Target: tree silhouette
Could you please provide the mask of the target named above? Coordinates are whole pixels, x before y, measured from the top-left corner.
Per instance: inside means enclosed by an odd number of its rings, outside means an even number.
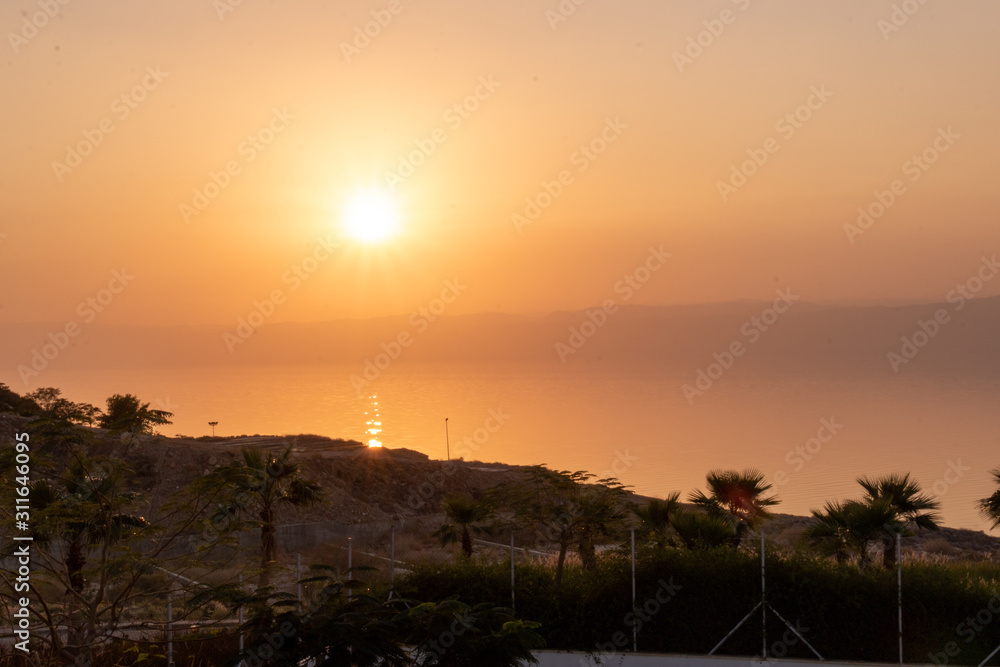
[[[462,553],[469,559],[473,552],[472,534],[483,535],[492,534],[492,529],[485,523],[491,518],[492,510],[486,501],[478,501],[469,496],[461,495],[453,495],[445,498],[442,502],[442,506],[445,511],[447,521],[432,536],[438,538],[442,545],[460,543]]]
[[[131,394],[114,394],[106,400],[107,407],[106,412],[98,418],[98,425],[102,428],[134,434],[151,434],[155,432],[155,426],[172,423],[170,419],[174,413],[160,410],[150,410],[150,403],[141,403],[137,397]]]
[[[903,474],[895,473],[874,478],[862,477],[857,480],[865,491],[864,501],[870,503],[885,499],[892,510],[892,515],[883,528],[883,564],[888,568],[894,567],[896,563],[895,537],[897,533],[903,535],[911,534],[913,528],[931,530],[940,529],[938,510],[941,504],[930,495],[922,493],[920,486],[916,481],[911,479],[909,473]]]
[[[231,502],[224,512],[235,516],[256,517],[251,521],[260,527],[261,570],[259,584],[263,588],[270,584],[270,571],[277,556],[276,527],[278,510],[282,507],[309,507],[322,499],[321,486],[302,477],[299,465],[291,461],[292,446],[290,444],[283,452],[277,455],[270,451],[264,451],[258,448],[242,448],[242,460],[217,468],[199,480],[198,485],[203,488],[221,485],[228,489],[231,495]]]
[[[558,546],[555,583],[560,586],[568,549],[577,544],[584,567],[593,567],[594,543],[602,537],[611,535],[623,521],[625,512],[623,498],[625,489],[614,479],[603,479],[593,483],[587,483],[594,475],[581,471],[554,471],[541,466],[533,466],[528,472],[527,481],[516,484],[504,485],[495,492],[502,502],[514,508],[516,523],[535,527],[542,543],[552,543]]]
[[[25,395],[25,398],[34,401],[43,411],[39,418],[65,422],[76,425],[91,425],[97,420],[100,412],[95,406],[85,403],[74,403],[62,397],[59,388],[41,388]]]
[[[587,571],[593,570],[596,565],[596,551],[595,546],[600,540],[614,536],[623,523],[627,512],[624,502],[624,487],[614,479],[601,479],[596,484],[577,487],[576,501],[577,506],[579,538],[577,544],[578,551],[583,569]]]
[[[673,542],[670,535],[673,520],[682,509],[679,499],[680,492],[673,492],[664,499],[653,498],[645,506],[633,506],[632,511],[639,522],[639,527],[647,540],[659,547],[670,546]]]
[[[670,523],[681,539],[685,547],[689,549],[709,549],[726,545],[732,545],[737,537],[735,526],[723,518],[701,511],[682,509],[674,514]]]
[[[122,461],[77,454],[72,458],[62,476],[50,481],[42,479],[31,484],[29,497],[32,510],[32,535],[41,569],[35,578],[40,582],[48,580],[65,589],[65,597],[60,602],[65,611],[61,621],[66,630],[65,641],[59,636],[50,636],[50,642],[56,651],[72,659],[88,658],[107,625],[116,626],[122,610],[119,601],[127,596],[138,572],[147,565],[126,545],[151,526],[144,518],[129,511],[138,498],[138,494],[126,490],[127,469]],[[52,604],[39,597],[43,620],[50,630],[57,625]],[[92,574],[95,591],[88,591],[88,578]],[[110,591],[112,581],[117,587]]]
[[[765,481],[764,473],[752,468],[743,471],[727,470],[714,470],[707,474],[708,495],[700,490],[690,493],[689,500],[705,509],[709,516],[724,520],[732,526],[734,531],[733,546],[738,547],[747,532],[756,528],[762,521],[772,517],[768,508],[781,502],[776,497],[762,495],[773,486]]]
[[[834,557],[840,563],[847,562],[852,555],[856,555],[863,567],[871,563],[870,548],[885,539],[886,527],[892,525],[895,520],[895,511],[887,497],[873,500],[862,501],[856,500],[827,502],[822,510],[812,510],[812,514],[816,521],[806,532],[805,539],[825,555]]]
[[[977,501],[977,506],[982,516],[987,520],[991,522],[991,528],[994,529],[1000,527],[1000,487],[995,492],[987,497]],[[1000,467],[989,472],[994,477],[994,483],[1000,486]]]

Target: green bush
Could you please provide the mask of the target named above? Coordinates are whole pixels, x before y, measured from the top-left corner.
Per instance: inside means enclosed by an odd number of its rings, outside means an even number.
[[[897,660],[897,573],[874,567],[865,570],[802,553],[769,554],[767,572],[768,602],[808,640],[826,659],[893,662]],[[644,553],[637,563],[637,606],[649,605],[637,637],[641,651],[706,654],[760,601],[760,554],[724,548],[710,551],[663,550]],[[977,664],[1000,643],[1000,615],[987,607],[998,591],[1000,566],[986,563],[951,565],[915,562],[903,566],[904,658],[909,662],[929,662],[953,641],[960,653],[948,659],[951,664]],[[550,648],[599,651],[615,639],[627,638],[626,650],[632,647],[631,563],[626,555],[615,553],[604,555],[593,572],[569,567],[557,591],[552,568],[536,564],[517,564],[516,605],[518,617],[542,622],[540,632]],[[454,596],[469,604],[481,602],[510,605],[509,563],[474,562],[418,565],[397,586],[401,595],[418,599],[443,599]],[[775,657],[813,658],[812,653],[770,611],[767,620],[769,653]],[[718,650],[721,655],[753,655],[761,652],[761,616],[759,610]],[[662,599],[670,596],[660,582],[680,588],[666,604],[655,602],[658,588]],[[1000,609],[1000,595],[993,606]]]

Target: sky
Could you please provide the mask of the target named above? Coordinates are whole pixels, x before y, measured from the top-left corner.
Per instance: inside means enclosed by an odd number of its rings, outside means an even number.
[[[989,0],[842,0],[823,2],[763,0],[574,0],[446,2],[442,0],[174,0],[168,3],[100,0],[6,0],[0,8],[0,82],[4,103],[0,108],[0,322],[59,322],[74,317],[80,303],[110,287],[115,299],[100,312],[102,324],[230,324],[279,291],[283,299],[273,321],[307,322],[406,314],[432,301],[454,280],[466,286],[448,313],[544,313],[598,305],[657,248],[670,255],[665,271],[635,295],[635,304],[677,304],[772,298],[776,287],[790,286],[806,300],[817,302],[939,301],[1000,248],[995,160],[1000,148],[1000,4]],[[352,237],[345,211],[366,192],[396,214],[394,233],[374,243]],[[989,284],[981,295],[1000,294],[1000,284]]]

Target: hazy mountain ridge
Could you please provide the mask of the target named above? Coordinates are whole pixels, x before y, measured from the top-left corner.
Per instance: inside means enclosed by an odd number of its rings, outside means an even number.
[[[492,313],[441,317],[432,322],[420,317],[391,317],[311,323],[266,323],[257,330],[244,326],[239,338],[236,326],[85,326],[50,363],[68,367],[195,365],[330,364],[364,364],[382,354],[396,357],[399,362],[456,362],[527,361],[564,366],[598,363],[640,364],[688,374],[707,366],[739,341],[745,352],[733,361],[734,371],[853,374],[858,372],[893,375],[888,354],[903,354],[903,337],[923,343],[920,322],[934,334],[909,362],[896,364],[901,372],[985,376],[1000,374],[1000,297],[970,301],[960,310],[948,303],[889,306],[831,306],[794,302],[785,313],[761,316],[771,305],[763,301],[685,306],[625,306],[610,315],[593,308],[583,311],[553,313],[543,317]],[[0,362],[13,374],[19,365],[30,365],[34,352],[60,335],[62,325],[32,324],[0,324],[3,344]],[[933,326],[934,315],[943,311],[947,322]]]

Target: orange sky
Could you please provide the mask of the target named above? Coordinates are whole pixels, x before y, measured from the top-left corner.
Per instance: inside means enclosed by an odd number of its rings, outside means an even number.
[[[674,257],[635,297],[635,303],[663,304],[771,297],[776,284],[791,286],[807,300],[940,299],[1000,248],[996,156],[1000,154],[1000,4],[990,0],[838,0],[834,2],[589,0],[552,27],[558,0],[455,2],[439,0],[246,0],[220,16],[220,7],[236,0],[148,2],[9,0],[0,8],[3,159],[0,163],[0,322],[66,321],[122,267],[136,277],[101,315],[102,324],[232,323],[277,288],[289,297],[274,320],[308,321],[408,313],[429,302],[454,277],[468,286],[448,312],[541,312],[589,307],[611,296],[615,282],[644,262],[650,245],[662,245]],[[379,245],[345,242],[295,291],[285,274],[312,254],[318,238],[338,237],[339,208],[359,190],[386,186],[386,173],[434,135],[434,150],[392,194],[402,214],[400,233]],[[898,179],[896,202],[851,244],[845,227]],[[232,161],[238,171],[203,211],[186,222],[180,208]],[[562,194],[531,223],[518,230],[511,217],[566,171]],[[725,202],[718,185],[752,155],[768,158]],[[345,49],[374,13],[387,23],[363,50]],[[101,139],[73,169],[54,166],[89,136]],[[603,133],[615,140],[591,160],[578,151]],[[924,171],[909,160],[927,150],[938,160]],[[479,90],[465,118],[452,109]],[[708,45],[681,60],[690,38]],[[246,139],[257,134],[271,142],[256,149]],[[779,121],[796,110],[805,121]]]

